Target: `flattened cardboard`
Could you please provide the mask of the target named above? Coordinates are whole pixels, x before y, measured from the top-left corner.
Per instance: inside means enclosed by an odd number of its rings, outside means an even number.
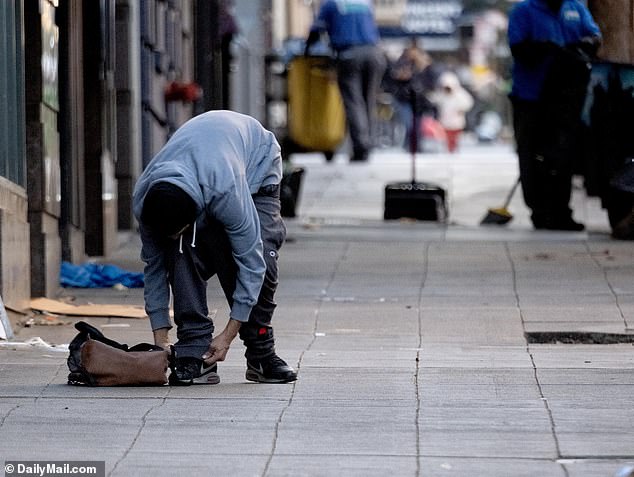
[[[96,317],[113,317],[143,319],[147,318],[144,308],[139,306],[111,304],[99,304],[77,305],[70,304],[59,301],[46,298],[38,298],[31,300],[30,305],[33,310],[69,316]]]

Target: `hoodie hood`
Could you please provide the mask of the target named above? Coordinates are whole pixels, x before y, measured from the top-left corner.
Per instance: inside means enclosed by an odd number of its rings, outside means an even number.
[[[167,182],[177,186],[183,190],[193,199],[197,206],[198,214],[204,209],[204,198],[201,188],[194,186],[199,182],[193,174],[194,169],[187,167],[187,161],[160,161],[150,163],[150,164],[135,186],[133,206],[133,212],[138,221],[140,219],[144,200],[147,193],[152,186],[159,182]]]

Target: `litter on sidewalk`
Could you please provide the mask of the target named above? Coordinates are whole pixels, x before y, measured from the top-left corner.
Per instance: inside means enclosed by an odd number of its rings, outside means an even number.
[[[68,353],[69,349],[68,344],[53,345],[48,343],[39,337],[34,337],[22,342],[12,341],[0,342],[0,348],[15,350],[20,350],[36,348],[43,348],[51,351]]]
[[[30,305],[33,310],[60,315],[90,317],[113,317],[128,318],[145,319],[147,316],[143,307],[139,306],[112,304],[97,304],[75,305],[59,301],[46,298],[38,298],[31,300]]]
[[[126,271],[114,265],[106,264],[87,263],[80,265],[75,265],[68,262],[62,262],[60,270],[60,284],[65,287],[88,288],[107,288],[115,286],[123,286],[127,288],[138,288],[144,286],[144,274]]]

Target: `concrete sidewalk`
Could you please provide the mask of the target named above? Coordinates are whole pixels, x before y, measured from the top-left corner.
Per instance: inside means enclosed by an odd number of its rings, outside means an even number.
[[[374,153],[368,163],[350,164],[345,155],[337,155],[332,163],[326,163],[321,153],[292,156],[293,163],[304,168],[306,172],[299,211],[302,221],[319,223],[325,220],[329,224],[356,224],[368,221],[383,221],[383,189],[388,182],[412,180],[412,156],[397,149],[384,149]],[[435,183],[445,188],[448,198],[450,232],[468,226],[471,232],[479,233],[479,229],[474,229],[489,209],[502,206],[506,197],[519,174],[516,154],[508,143],[483,146],[466,143],[459,154],[432,153],[416,154],[416,180]],[[580,178],[575,178],[571,205],[576,219],[586,224],[590,233],[606,234],[610,231],[606,213],[601,208],[599,199],[586,197]],[[520,188],[518,188],[509,207],[514,217],[511,223],[503,228],[523,235],[523,239],[542,239],[532,232],[528,210],[524,204]],[[494,230],[488,228],[485,238],[490,239]]]
[[[467,153],[454,158],[421,157],[420,171],[437,180],[451,179],[452,225],[381,221],[381,184],[408,172],[406,155],[380,152],[366,164],[347,164],[341,157],[330,165],[314,154],[294,158],[308,170],[298,218],[288,221],[289,239],[281,252],[278,308],[274,322],[279,354],[299,369],[299,381],[286,385],[262,385],[245,382],[242,343],[235,343],[226,362],[220,365],[220,385],[183,388],[81,388],[66,386],[66,353],[46,348],[18,349],[0,348],[0,456],[6,460],[105,460],[107,475],[356,476],[613,476],[619,468],[634,461],[634,348],[631,343],[581,344],[585,340],[629,341],[634,328],[634,249],[631,243],[612,241],[600,207],[577,190],[574,211],[591,227],[589,232],[570,234],[532,232],[519,195],[511,207],[517,219],[504,228],[476,227],[487,207],[499,205],[498,194],[514,180],[514,163],[504,151],[470,164]],[[147,320],[90,319],[109,336],[131,344],[152,339]],[[142,304],[142,290],[63,290],[78,302]],[[37,335],[50,343],[68,343],[74,334],[71,325],[22,327],[17,334],[20,341]],[[132,270],[140,270],[138,237],[130,233],[110,261]],[[228,310],[214,279],[208,297],[221,328]],[[536,343],[561,336],[565,334],[572,343]],[[485,169],[498,171],[499,177],[486,176]]]

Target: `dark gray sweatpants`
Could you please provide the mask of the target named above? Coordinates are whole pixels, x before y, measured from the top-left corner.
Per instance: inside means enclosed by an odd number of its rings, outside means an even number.
[[[385,57],[379,48],[373,45],[362,45],[353,47],[339,53],[337,61],[337,73],[338,83],[343,102],[351,140],[353,148],[353,155],[358,159],[366,158],[373,146],[375,111],[378,91],[386,66],[386,61]]]
[[[195,248],[191,246],[192,230],[188,229],[183,236],[182,254],[179,250],[179,241],[174,241],[167,255],[168,276],[173,295],[174,319],[177,329],[176,356],[181,357],[201,357],[208,349],[214,329],[213,320],[208,316],[207,295],[207,281],[216,273],[230,307],[233,302],[232,296],[236,286],[237,266],[233,258],[229,240],[222,224],[210,217],[197,221]],[[245,355],[248,360],[264,358],[275,354],[273,330],[270,323],[276,306],[274,297],[278,282],[278,252],[286,237],[286,229],[280,213],[279,187],[273,193],[269,190],[253,196],[259,219],[266,269],[264,281],[256,304],[252,310],[248,322],[241,325],[240,336],[246,347]]]

